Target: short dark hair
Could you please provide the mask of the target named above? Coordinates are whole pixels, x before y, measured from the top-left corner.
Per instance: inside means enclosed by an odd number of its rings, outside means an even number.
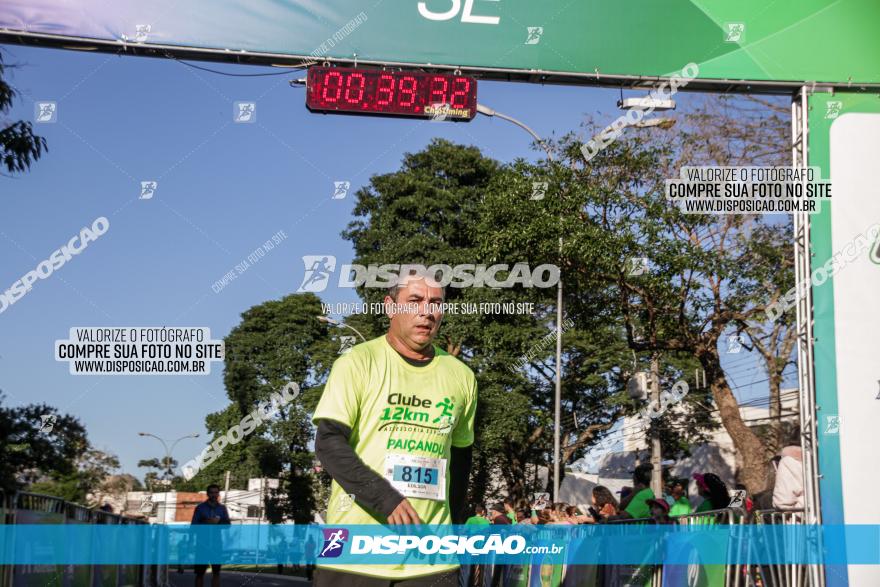
[[[479,515],[482,515],[486,513],[486,511],[485,507],[481,504],[476,504],[474,507],[475,513]]]
[[[725,483],[715,473],[705,473],[703,477],[708,489],[708,497],[713,509],[722,509],[727,507],[730,502],[730,498],[728,489]]]
[[[681,486],[686,492],[688,485],[688,480],[686,479],[676,478],[671,480],[668,484],[669,489],[673,489],[677,486]]]
[[[439,283],[435,276],[430,275],[427,271],[423,271],[412,268],[407,275],[399,275],[392,286],[390,286],[387,292],[387,295],[392,298],[393,302],[397,303],[399,292],[406,286],[407,277],[413,276],[435,281]],[[439,286],[442,291],[444,300],[446,295],[446,288],[443,286]]]
[[[206,492],[210,493],[212,489],[216,489],[219,493],[220,489],[220,486],[216,484],[211,484],[207,486],[206,491]]]
[[[644,463],[636,467],[633,473],[633,479],[634,483],[646,485],[650,485],[653,468],[652,464]]]

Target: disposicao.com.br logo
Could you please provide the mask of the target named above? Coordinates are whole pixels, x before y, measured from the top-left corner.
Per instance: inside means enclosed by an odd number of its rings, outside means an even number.
[[[532,269],[528,264],[523,262],[512,264],[463,264],[455,265],[437,264],[427,267],[420,264],[385,264],[377,265],[343,264],[339,272],[338,287],[364,287],[391,288],[403,278],[411,276],[425,276],[436,282],[442,287],[464,288],[469,287],[509,288],[518,284],[527,287],[549,288],[557,285],[560,274],[559,266],[549,264],[541,264]],[[307,255],[302,257],[305,273],[298,292],[323,292],[331,281],[331,276],[336,270],[336,257],[329,255]]]
[[[348,530],[342,529],[324,529],[324,545],[319,556],[324,558],[339,557],[343,552],[345,543],[350,543],[348,554],[353,555],[458,555],[480,556],[489,555],[513,555],[543,553],[556,554],[562,552],[563,547],[559,545],[529,546],[524,536],[514,534],[505,536],[498,534],[478,535],[380,535],[354,534],[349,537]]]
[[[403,554],[414,549],[417,553],[428,555],[435,554],[484,555],[488,554],[513,555],[524,553],[527,547],[525,537],[516,535],[504,537],[496,533],[488,536],[478,535],[471,536],[457,535],[435,536],[396,535],[380,536],[353,536],[351,547],[351,554]]]
[[[335,558],[340,556],[344,550],[344,546],[348,539],[349,533],[348,529],[339,528],[335,529],[323,529],[324,541],[321,551],[318,558]]]

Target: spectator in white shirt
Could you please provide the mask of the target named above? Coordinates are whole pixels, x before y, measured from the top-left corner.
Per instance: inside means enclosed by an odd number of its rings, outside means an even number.
[[[804,486],[802,449],[797,446],[787,446],[780,452],[781,458],[778,463],[772,501],[774,507],[780,509],[800,509],[804,507]]]

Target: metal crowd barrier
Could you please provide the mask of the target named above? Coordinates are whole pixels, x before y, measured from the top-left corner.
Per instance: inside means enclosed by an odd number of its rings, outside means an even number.
[[[7,565],[0,567],[0,587],[29,587],[34,584],[46,585],[53,584],[59,587],[164,587],[167,583],[167,565]],[[23,492],[8,496],[0,492],[0,524],[146,524],[144,521],[87,508],[55,497]],[[687,565],[689,577],[687,583],[710,587],[806,587],[809,583],[808,565]],[[755,524],[804,524],[804,510],[758,510],[748,514],[741,509],[727,508],[671,518],[675,523],[688,526],[712,524],[736,525]],[[601,581],[594,581],[595,587],[614,587],[631,584],[647,587],[662,587],[671,583],[673,567],[664,565],[609,566]],[[741,540],[732,540],[727,546],[732,555],[738,549],[774,548],[778,552],[793,545],[747,543]],[[651,519],[612,520],[611,524],[653,524]],[[493,573],[485,573],[485,579],[471,584],[490,585]],[[683,565],[675,565],[675,571],[681,574]],[[512,575],[507,582],[518,582]],[[571,584],[562,579],[559,584]]]
[[[13,523],[11,501],[8,495],[0,488],[0,523],[5,525]],[[11,584],[11,574],[13,569],[11,565],[2,565],[0,568],[0,587],[6,587]]]
[[[162,587],[164,574],[155,566],[137,565],[1,565],[0,570],[0,587],[30,587],[34,585],[51,585],[55,587]],[[18,492],[12,495],[5,495],[0,490],[0,523],[12,525],[19,524],[146,524],[145,521],[88,508],[56,497],[25,492]]]
[[[808,572],[808,565],[753,565],[754,576],[760,577],[762,587],[803,587],[809,585]],[[751,520],[753,524],[770,524],[777,525],[800,524],[805,523],[805,516],[803,508],[794,510],[760,510],[753,512]],[[770,545],[765,545],[779,552],[786,546],[776,541]]]
[[[688,584],[706,585],[710,587],[809,587],[808,565],[764,565],[735,563],[727,565],[688,565]],[[673,517],[674,523],[690,526],[699,525],[804,524],[804,510],[760,510],[748,513],[738,508],[721,509]],[[779,543],[779,535],[771,534],[774,544],[756,544],[742,540],[731,540],[727,545],[731,560],[742,560],[742,555],[749,549],[763,548],[781,552],[786,548],[803,547],[807,545],[787,545]],[[639,585],[661,587],[669,582],[672,569],[665,565],[642,565],[640,575],[644,580]],[[638,519],[616,520],[609,522],[615,524],[653,524],[652,518]],[[617,587],[617,583],[607,583],[602,587]],[[675,565],[677,572],[681,572],[681,565]]]

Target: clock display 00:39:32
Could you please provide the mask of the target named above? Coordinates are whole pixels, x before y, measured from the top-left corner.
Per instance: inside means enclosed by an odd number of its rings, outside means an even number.
[[[331,112],[448,119],[469,121],[476,115],[476,78],[466,76],[404,71],[334,67],[311,67],[308,72],[306,105],[312,112]]]

